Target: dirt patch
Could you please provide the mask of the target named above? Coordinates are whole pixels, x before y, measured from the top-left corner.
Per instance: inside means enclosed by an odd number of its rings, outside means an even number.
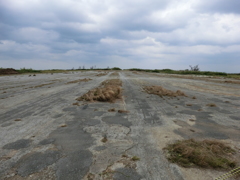
[[[103,82],[102,82],[99,88],[96,88],[87,92],[87,93],[80,97],[75,100],[82,101],[88,101],[95,102],[93,101],[108,102],[113,102],[116,100],[121,98],[121,94],[122,88],[121,90],[122,82],[118,79],[109,79],[111,80],[107,80]]]
[[[19,72],[12,68],[8,68],[4,69],[0,69],[0,75],[6,75],[15,74],[19,74]]]
[[[175,92],[164,88],[160,86],[147,86],[143,88],[146,92],[150,94],[154,94],[159,96],[161,97],[166,96],[173,97],[182,96],[186,96],[185,93],[181,92],[183,91],[178,90]]]
[[[190,140],[184,140],[178,141],[175,143],[167,145],[168,146],[163,149],[168,152],[166,153],[168,160],[174,163],[176,163],[184,167],[192,167],[197,166],[205,168],[229,169],[236,167],[237,163],[234,159],[234,155],[236,154],[236,151],[229,146],[219,141],[215,140],[207,140],[199,141],[192,139],[188,139]]]
[[[87,78],[83,78],[85,79],[80,79],[68,82],[65,84],[69,84],[83,82],[87,82],[93,79]]]

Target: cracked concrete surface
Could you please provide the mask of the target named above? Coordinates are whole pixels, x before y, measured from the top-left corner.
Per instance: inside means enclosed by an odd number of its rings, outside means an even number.
[[[37,74],[37,76],[20,75],[14,76],[0,76],[0,83],[0,179],[10,180],[35,179],[69,179],[101,180],[110,179],[122,180],[127,179],[139,180],[152,179],[171,180],[214,179],[225,172],[214,170],[207,170],[195,168],[183,168],[168,162],[164,155],[163,150],[166,144],[182,139],[194,138],[201,139],[213,138],[228,143],[236,149],[240,150],[240,125],[239,121],[240,113],[240,84],[225,84],[221,82],[195,79],[189,79],[160,76],[148,73],[134,73],[127,71],[119,71],[119,77],[123,83],[123,98],[113,103],[93,102],[95,103],[79,102],[79,106],[73,104],[79,96],[96,87],[104,80],[113,78],[109,73],[104,76],[95,76],[99,72],[81,72],[52,74]],[[161,97],[143,92],[143,86],[157,85],[173,91],[181,90],[189,97]],[[66,84],[67,82],[91,77],[91,81]],[[214,103],[217,107],[208,107],[208,103]],[[118,110],[126,110],[128,113],[119,113]],[[113,108],[117,111],[111,112],[107,111]]]

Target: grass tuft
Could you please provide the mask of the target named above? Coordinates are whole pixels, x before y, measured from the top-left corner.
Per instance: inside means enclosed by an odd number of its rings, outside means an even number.
[[[212,107],[217,107],[216,104],[212,103],[210,103],[205,106]]]
[[[99,88],[96,88],[87,92],[87,93],[80,97],[75,100],[81,101],[86,100],[84,101],[89,101],[94,102],[92,101],[109,102],[113,102],[117,99],[119,99],[121,98],[121,94],[122,88],[121,90],[122,82],[118,79],[111,79],[103,82]]]
[[[133,161],[139,161],[141,159],[139,157],[135,156],[134,156],[130,159]]]
[[[173,97],[182,96],[186,96],[182,91],[178,90],[175,92],[172,91],[164,88],[160,86],[147,86],[143,88],[146,92],[150,94],[154,94],[159,96],[161,97],[166,96]]]
[[[192,139],[188,139],[190,140],[185,140],[177,141],[176,143],[170,144],[166,147],[163,149],[168,152],[167,153],[167,157],[170,162],[176,163],[184,167],[192,167],[197,166],[205,168],[211,168],[228,169],[236,167],[236,163],[233,159],[233,154],[235,154],[235,150],[228,146],[223,143],[216,140],[207,140],[199,141]]]

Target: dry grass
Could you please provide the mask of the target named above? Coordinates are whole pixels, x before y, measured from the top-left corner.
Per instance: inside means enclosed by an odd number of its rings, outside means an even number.
[[[96,88],[87,92],[87,93],[80,97],[75,100],[82,101],[88,101],[95,102],[93,101],[108,102],[113,102],[117,99],[119,99],[121,98],[121,94],[122,88],[121,90],[122,82],[118,79],[110,79],[112,80],[107,80],[103,82],[102,83],[99,88]]]
[[[195,95],[194,97],[193,95],[192,99],[196,99]]]
[[[47,84],[43,84],[32,87],[28,87],[31,88],[36,88],[45,86],[53,84],[54,83],[49,83]]]
[[[68,82],[66,84],[76,83],[83,82],[87,82],[93,79],[87,78],[83,78],[85,79],[80,79]]]
[[[98,77],[107,75],[109,73],[100,73],[95,76],[99,76]]]
[[[105,135],[101,141],[104,143],[106,143],[108,140],[106,136]]]
[[[124,110],[118,110],[118,113],[128,113],[130,111]]]
[[[62,125],[59,126],[61,127],[67,127],[67,125],[66,124],[62,124]]]
[[[119,77],[119,73],[118,72],[114,72],[110,74],[110,78],[111,76],[115,76]]]
[[[216,104],[212,103],[210,103],[205,106],[212,107],[217,107]]]
[[[236,163],[233,159],[233,155],[235,154],[235,150],[221,142],[216,140],[207,140],[199,141],[192,139],[188,140],[177,141],[175,144],[169,144],[168,146],[163,149],[168,152],[167,153],[167,157],[171,162],[176,163],[184,167],[192,167],[197,166],[205,168],[213,168],[228,169],[236,167]]]
[[[115,108],[111,108],[113,109],[109,109],[108,112],[115,112],[116,111]]]
[[[178,90],[175,92],[172,91],[164,88],[160,86],[147,86],[143,88],[146,92],[150,94],[154,94],[159,96],[161,97],[166,96],[173,97],[182,96],[186,96],[182,91]]]
[[[186,106],[192,106],[192,104],[186,104]]]
[[[78,102],[76,102],[71,105],[75,105],[80,106]]]

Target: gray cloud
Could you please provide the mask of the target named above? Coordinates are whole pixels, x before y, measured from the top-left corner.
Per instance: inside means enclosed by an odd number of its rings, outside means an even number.
[[[54,68],[72,68],[73,65],[77,67],[84,64],[87,66],[97,65],[98,67],[117,66],[124,68],[138,67],[141,68],[160,68],[187,69],[189,64],[199,64],[203,66],[202,70],[209,70],[224,71],[238,71],[240,64],[235,60],[239,59],[240,39],[239,33],[240,29],[239,4],[237,0],[224,1],[189,0],[178,1],[174,0],[155,0],[149,1],[145,0],[117,1],[110,0],[102,1],[92,1],[56,0],[51,1],[45,0],[40,1],[24,0],[20,1],[14,0],[0,1],[0,59],[2,66],[10,66],[19,68],[26,63],[34,68],[49,68],[49,64]]]

